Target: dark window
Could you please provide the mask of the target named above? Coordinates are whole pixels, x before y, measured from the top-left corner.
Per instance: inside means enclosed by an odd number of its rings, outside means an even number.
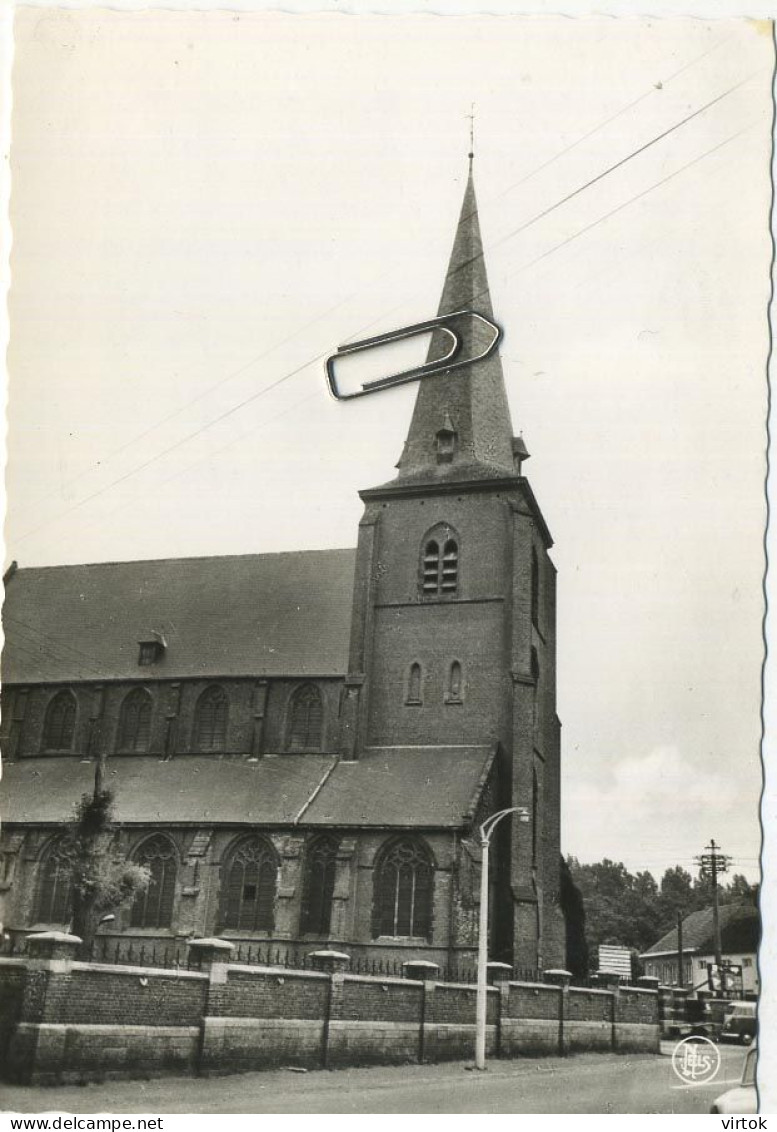
[[[290,705],[288,732],[288,748],[292,751],[303,751],[320,750],[322,743],[323,721],[323,704],[319,690],[314,685],[306,685],[295,692]]]
[[[531,649],[531,675],[534,682],[533,697],[533,725],[536,726],[537,721],[540,675],[540,666],[537,651],[533,646]]]
[[[160,644],[153,640],[152,642],[140,642],[139,649],[138,664],[141,666],[146,666],[154,664],[157,660],[161,652]]]
[[[454,537],[439,538],[435,537],[425,539],[422,552],[420,575],[421,594],[425,597],[448,596],[455,596],[458,589],[458,566],[459,550],[457,541]],[[444,532],[450,529],[440,526],[440,531]]]
[[[137,863],[148,866],[151,874],[148,888],[136,896],[131,913],[131,926],[149,928],[169,927],[171,925],[177,870],[177,853],[169,839],[161,835],[155,835],[143,843],[134,855]]]
[[[70,691],[63,690],[53,697],[47,708],[44,726],[44,749],[52,751],[63,751],[72,749],[74,737],[76,716],[76,699]]]
[[[51,843],[42,860],[40,869],[36,913],[36,920],[43,923],[66,924],[72,917],[72,859],[67,842],[63,838]]]
[[[414,839],[408,838],[392,843],[382,857],[376,871],[375,915],[374,934],[401,937],[429,937],[431,929],[433,870],[429,855],[424,846]]]
[[[147,751],[149,746],[152,702],[150,693],[144,689],[139,688],[130,692],[126,697],[122,705],[119,726],[118,749],[122,751],[139,752]]]
[[[408,683],[406,703],[412,705],[420,705],[422,702],[422,671],[420,663],[413,663],[410,668]]]
[[[446,703],[451,703],[458,704],[462,703],[462,692],[463,688],[462,667],[459,661],[453,661],[450,667],[447,692],[444,698]]]
[[[538,829],[539,813],[539,792],[538,779],[536,769],[534,769],[532,779],[532,866],[536,865],[537,861],[538,839],[539,833]]]
[[[306,853],[301,932],[326,935],[330,932],[332,904],[334,889],[338,841],[333,837],[325,835],[313,839]]]
[[[196,706],[194,730],[194,748],[199,751],[224,751],[226,744],[226,733],[228,706],[227,696],[223,689],[216,685],[205,690],[200,696]]]
[[[536,550],[532,546],[531,557],[531,615],[532,623],[535,627],[539,628],[539,565]]]
[[[425,595],[432,596],[438,594],[439,584],[440,550],[437,540],[431,540],[425,545],[422,564],[422,590]]]
[[[222,919],[223,927],[236,930],[273,932],[278,868],[278,857],[270,843],[257,836],[240,842],[230,854],[226,863],[222,887],[223,896]]]

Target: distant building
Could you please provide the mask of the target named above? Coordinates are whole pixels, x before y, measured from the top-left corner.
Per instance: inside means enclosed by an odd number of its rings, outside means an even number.
[[[741,969],[741,976],[729,978],[728,989],[735,993],[760,993],[757,963],[757,952],[760,935],[760,917],[757,907],[748,903],[725,904],[720,907],[721,949],[723,961]],[[713,911],[710,907],[693,913],[683,921],[683,985],[692,989],[705,989],[709,986],[708,971],[715,962]],[[657,977],[663,985],[679,985],[678,972],[678,932],[676,926],[639,957],[643,962],[645,975]]]
[[[506,822],[494,844],[492,955],[528,967],[564,964],[564,924],[559,903],[560,724],[556,714],[556,572],[548,552],[553,542],[521,464],[528,454],[512,429],[500,357],[494,354],[421,382],[397,477],[360,493],[365,506],[355,549],[18,569],[8,581],[4,617],[2,746],[5,760],[0,851],[0,912],[10,933],[65,925],[70,915],[69,874],[61,855],[63,827],[80,795],[91,788],[95,756],[107,755],[106,782],[116,791],[118,847],[152,869],[152,886],[103,933],[119,946],[132,939],[150,946],[199,934],[310,950],[332,944],[371,961],[424,958],[442,964],[473,959],[477,945],[478,822],[502,807],[526,807],[529,823]],[[440,306],[441,315],[469,309],[492,314],[471,169]]]

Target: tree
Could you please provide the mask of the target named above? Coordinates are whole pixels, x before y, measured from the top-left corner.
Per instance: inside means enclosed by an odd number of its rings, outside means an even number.
[[[150,870],[145,866],[128,861],[117,849],[114,843],[112,826],[114,807],[114,793],[103,786],[103,759],[97,765],[93,794],[84,794],[76,807],[66,842],[65,851],[70,861],[73,886],[72,932],[83,940],[79,951],[83,957],[90,957],[95,934],[101,918],[133,900],[137,894],[147,889],[150,879]]]
[[[560,906],[564,916],[566,931],[566,966],[575,977],[586,977],[589,972],[589,955],[586,937],[586,914],[582,896],[573,879],[569,863],[562,856],[560,872]]]
[[[685,917],[696,908],[691,874],[679,865],[665,870],[660,886],[660,891],[657,903],[657,937],[672,929],[676,924],[678,915]]]

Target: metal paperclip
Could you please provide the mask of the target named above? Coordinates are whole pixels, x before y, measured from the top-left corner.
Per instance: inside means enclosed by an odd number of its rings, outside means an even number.
[[[340,346],[335,354],[326,358],[326,369],[329,391],[336,400],[345,400],[360,397],[441,372],[448,372],[487,358],[496,348],[502,336],[501,328],[490,319],[472,310],[465,309],[356,342]],[[447,353],[432,361],[383,378],[364,383],[361,389],[351,393],[344,393],[338,390],[334,366],[338,358],[393,342],[411,338],[431,330],[441,330],[451,338],[452,343]],[[462,347],[462,335],[448,324],[452,321],[464,317],[475,318],[493,331],[494,338],[485,349],[473,357],[455,361]]]

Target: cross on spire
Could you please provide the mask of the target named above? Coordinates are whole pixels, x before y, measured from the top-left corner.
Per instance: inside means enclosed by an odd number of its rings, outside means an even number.
[[[470,112],[466,117],[468,117],[470,122],[470,147],[468,155],[471,170],[474,154],[474,134],[475,112],[475,104],[473,100]]]

